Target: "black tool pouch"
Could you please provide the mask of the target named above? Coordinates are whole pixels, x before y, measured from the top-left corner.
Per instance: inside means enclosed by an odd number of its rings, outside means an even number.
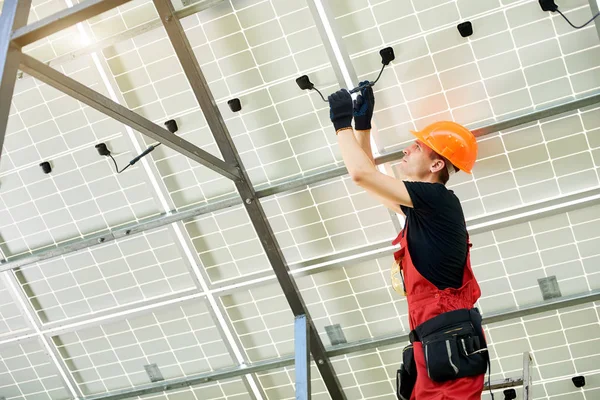
[[[400,367],[397,371],[396,380],[396,393],[398,400],[409,400],[416,382],[417,372],[416,365],[414,359],[414,354],[413,345],[409,344],[402,350],[402,363]]]
[[[481,317],[476,309],[469,310],[462,309],[445,313],[435,317],[416,327],[411,336],[418,339],[422,344],[427,371],[430,379],[437,382],[442,382],[468,376],[474,376],[483,374],[487,371],[489,357],[481,325]]]

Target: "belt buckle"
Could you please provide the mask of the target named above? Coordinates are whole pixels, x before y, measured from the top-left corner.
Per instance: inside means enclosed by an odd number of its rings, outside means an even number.
[[[393,289],[399,294],[403,296],[407,296],[402,270],[399,260],[394,260],[391,269],[391,280]]]

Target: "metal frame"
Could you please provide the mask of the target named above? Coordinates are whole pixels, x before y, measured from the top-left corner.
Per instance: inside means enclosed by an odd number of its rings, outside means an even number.
[[[589,0],[590,7],[592,14],[592,15],[596,15],[599,11],[600,7],[600,3],[596,0]],[[597,17],[594,22],[595,24],[596,30],[598,34],[599,40],[600,38],[600,17]]]
[[[74,241],[66,245],[23,257],[16,257],[0,267],[4,279],[35,333],[26,335],[30,338],[39,337],[62,376],[73,397],[81,397],[79,390],[39,319],[34,316],[35,312],[10,270],[18,267],[86,248],[96,244],[174,223],[173,229],[182,228],[182,221],[198,215],[240,204],[244,205],[292,310],[296,317],[296,326],[299,336],[297,357],[303,373],[299,375],[305,395],[310,397],[310,351],[332,398],[344,400],[345,396],[328,358],[356,351],[361,351],[406,341],[406,334],[355,342],[326,349],[321,341],[260,204],[260,198],[300,188],[304,186],[345,175],[347,171],[343,166],[259,190],[252,186],[178,18],[198,11],[174,10],[170,0],[153,0],[171,42],[225,161],[173,135],[168,131],[31,57],[21,53],[20,48],[127,2],[129,0],[89,0],[26,26],[31,0],[6,0],[0,20],[0,98],[12,99],[19,62],[24,72],[156,140],[226,177],[233,180],[241,198],[230,198],[182,212],[169,212],[139,224]],[[290,365],[291,358],[282,358],[261,363],[175,380],[89,398],[121,398],[171,389]],[[541,110],[474,130],[475,136],[481,136],[586,107],[600,102],[600,93],[589,97]],[[484,319],[485,324],[600,300],[600,293],[595,291],[513,311],[492,315]],[[11,102],[4,101],[0,108],[0,150],[3,143]],[[189,260],[197,283],[211,296],[201,283],[202,274],[197,261],[192,256]],[[494,223],[511,225],[519,218],[531,218],[531,213],[523,213],[505,220],[494,215]],[[376,159],[378,165],[401,159],[403,152],[392,152]],[[524,376],[522,381],[529,394],[530,376],[528,360],[524,360]],[[556,211],[540,209],[539,205],[534,207],[537,216],[544,216]],[[331,17],[326,10],[319,27],[323,32],[323,21],[330,23]],[[333,40],[323,40],[331,56]],[[224,310],[211,304],[212,315]],[[207,294],[197,292],[188,297],[195,299]],[[585,202],[562,205],[580,208]],[[219,0],[206,1],[202,6],[217,4]],[[155,21],[151,21],[149,30],[159,26]],[[339,79],[341,70],[332,63]],[[183,251],[189,247],[189,243],[183,242]],[[599,8],[590,0],[592,10]]]
[[[225,162],[238,168],[242,176],[234,182],[239,195],[244,201],[244,205],[268,259],[294,315],[304,315],[308,326],[311,352],[317,363],[322,378],[332,398],[345,400],[345,394],[331,364],[313,321],[286,264],[285,259],[250,180],[247,174],[210,89],[179,20],[176,16],[174,8],[170,0],[152,0],[162,21],[172,46],[192,89]]]
[[[31,6],[31,0],[5,0],[3,6],[0,16],[0,99],[3,99],[0,103],[0,157],[2,149],[11,106],[11,102],[13,95],[20,59],[21,53],[18,49],[11,45],[11,35],[14,30],[26,25]]]

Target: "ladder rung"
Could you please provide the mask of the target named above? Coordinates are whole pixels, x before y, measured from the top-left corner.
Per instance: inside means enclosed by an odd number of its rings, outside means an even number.
[[[523,379],[521,378],[507,378],[505,379],[491,382],[491,390],[495,390],[499,389],[512,387],[517,386],[519,386],[523,384]],[[489,386],[487,384],[484,386],[484,390],[490,390]]]

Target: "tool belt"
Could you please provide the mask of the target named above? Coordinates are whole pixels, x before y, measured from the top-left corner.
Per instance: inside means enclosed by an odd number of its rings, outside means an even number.
[[[460,309],[441,314],[417,326],[409,335],[410,344],[403,349],[403,362],[397,373],[397,399],[402,400],[408,400],[416,381],[417,371],[414,361],[414,351],[412,343],[421,341],[428,376],[432,381],[443,382],[469,376],[477,376],[485,373],[489,365],[489,356],[481,323],[482,319],[477,308],[471,309]]]

